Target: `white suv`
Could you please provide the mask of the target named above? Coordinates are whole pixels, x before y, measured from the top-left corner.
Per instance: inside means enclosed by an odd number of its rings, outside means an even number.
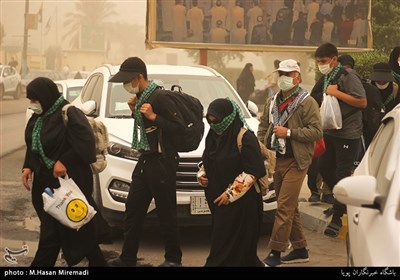
[[[104,171],[95,176],[94,197],[107,221],[114,226],[121,226],[123,220],[126,200],[130,187],[131,175],[138,159],[138,153],[131,149],[131,144],[134,120],[131,116],[131,112],[127,104],[130,94],[126,92],[121,83],[109,83],[108,80],[119,70],[119,66],[104,65],[93,71],[89,77],[80,95],[73,103],[84,112],[98,118],[107,126],[110,143],[107,158],[108,165]],[[229,97],[237,102],[243,111],[245,119],[251,128],[256,131],[259,123],[250,113],[235,90],[224,77],[210,67],[196,66],[147,65],[148,78],[167,89],[171,89],[171,85],[180,85],[184,92],[198,98],[204,107],[205,113],[209,104],[217,98]],[[210,224],[210,213],[204,195],[204,188],[199,185],[196,179],[197,165],[201,158],[204,148],[204,138],[197,150],[186,153],[181,153],[176,185],[177,189],[178,220],[181,225],[205,225]],[[265,217],[265,222],[272,223],[276,206],[276,202],[273,198],[264,203]],[[153,200],[148,210],[148,218],[156,217],[155,205]],[[274,192],[270,192],[267,198],[274,197]],[[206,136],[209,127],[205,120]],[[250,104],[253,108],[257,108],[255,104]],[[92,111],[94,102],[97,106]]]

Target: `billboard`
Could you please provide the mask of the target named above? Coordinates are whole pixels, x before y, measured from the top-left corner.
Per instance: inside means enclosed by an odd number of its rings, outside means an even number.
[[[363,51],[372,49],[371,14],[371,0],[249,0],[147,0],[147,23],[146,46],[150,48],[164,47],[198,49],[252,51],[313,51],[322,43],[331,42],[344,51]]]

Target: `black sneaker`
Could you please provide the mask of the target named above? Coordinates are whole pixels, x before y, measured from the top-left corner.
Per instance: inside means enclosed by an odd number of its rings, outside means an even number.
[[[120,259],[120,257],[115,258],[111,259],[107,262],[107,263],[109,267],[135,267],[136,265],[136,263],[128,263]]]
[[[287,255],[283,257],[280,258],[281,262],[286,264],[295,263],[302,263],[309,262],[309,258],[308,251],[306,248],[302,248],[300,249],[296,249],[292,251]]]
[[[323,194],[321,199],[321,203],[322,202],[330,204],[334,204],[335,199],[333,195],[331,194]]]
[[[276,267],[280,265],[281,263],[280,252],[274,251],[272,250],[269,254],[263,261],[266,267]]]
[[[159,267],[182,267],[182,263],[180,262],[173,262],[165,260],[162,264],[159,265]]]
[[[320,195],[315,193],[312,193],[310,197],[308,198],[308,202],[315,203],[315,202],[319,202],[320,200]]]

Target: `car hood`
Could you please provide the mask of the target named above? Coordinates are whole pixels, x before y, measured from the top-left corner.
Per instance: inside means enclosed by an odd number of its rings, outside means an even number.
[[[108,132],[110,141],[117,142],[126,146],[131,146],[133,131],[134,119],[122,119],[108,118],[104,118],[100,120],[106,125]],[[205,124],[205,135],[202,140],[198,148],[194,151],[186,153],[180,153],[181,157],[201,157],[204,150],[205,144],[205,139],[209,129],[209,125],[204,118]],[[245,120],[253,131],[257,131],[258,126],[259,122],[256,118],[249,118]]]

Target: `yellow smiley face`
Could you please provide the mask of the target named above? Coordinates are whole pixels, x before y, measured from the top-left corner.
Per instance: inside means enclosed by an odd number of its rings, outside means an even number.
[[[79,222],[81,221],[87,216],[88,212],[88,208],[85,202],[84,202],[80,199],[74,199],[69,202],[67,206],[66,211],[67,216],[71,221],[75,222]]]

